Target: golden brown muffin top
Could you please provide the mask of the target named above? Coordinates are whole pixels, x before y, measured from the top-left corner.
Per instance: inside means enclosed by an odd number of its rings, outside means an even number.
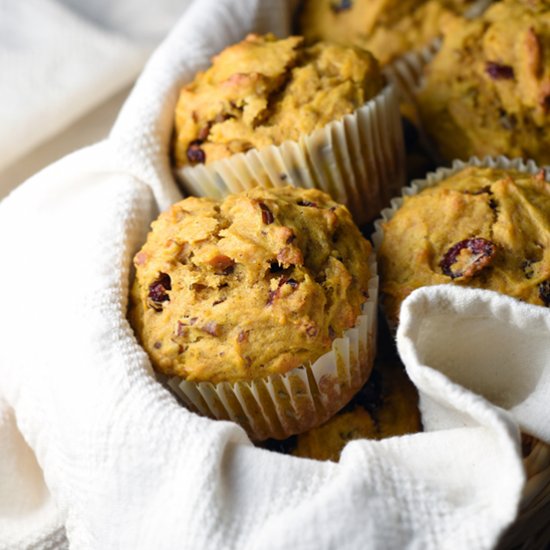
[[[427,68],[426,80],[419,97],[423,124],[445,159],[502,154],[512,157],[532,158],[542,164],[550,162],[550,2],[538,0],[504,0],[493,5],[481,18],[471,21],[456,19],[447,26],[441,50]]]
[[[357,109],[380,92],[384,82],[377,63],[369,52],[356,48],[349,48],[331,44],[320,44],[310,47],[304,46],[302,37],[294,36],[279,41],[272,35],[249,35],[245,40],[227,48],[214,58],[209,69],[197,75],[194,81],[181,90],[175,113],[175,161],[177,167],[211,162],[254,148],[260,149],[269,145],[279,145],[287,140],[296,140]]]
[[[441,34],[442,27],[456,14],[464,13],[475,2],[466,0],[306,0],[301,17],[301,31],[308,40],[327,40],[346,45],[354,45],[370,50],[383,66],[407,52],[420,49],[426,46]]]
[[[533,175],[513,170],[468,167],[436,185],[405,199],[403,205],[391,220],[383,224],[384,238],[378,254],[384,307],[391,322],[397,322],[401,303],[413,290],[422,286],[449,283],[497,291],[536,305],[550,305],[550,183],[546,182],[543,172]]]
[[[249,380],[275,373],[284,373],[307,362],[312,362],[331,348],[332,340],[354,325],[367,296],[369,275],[367,261],[371,248],[352,221],[349,211],[322,192],[285,187],[272,189],[256,188],[246,193],[228,196],[224,201],[191,197],[175,204],[155,221],[145,244],[135,257],[136,277],[132,288],[130,318],[140,340],[158,370],[168,375],[177,375],[190,380],[228,381]]]
[[[418,406],[418,395],[415,387],[409,379],[399,361],[392,358],[379,362],[370,379],[364,387],[347,407],[324,424],[298,436],[294,455],[305,458],[338,461],[342,450],[349,441],[360,439],[379,439],[419,432],[422,428]]]

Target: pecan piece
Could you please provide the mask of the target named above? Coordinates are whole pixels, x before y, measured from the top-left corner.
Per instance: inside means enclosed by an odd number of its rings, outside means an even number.
[[[213,321],[208,321],[205,325],[201,327],[201,330],[213,336],[220,336],[221,332],[221,326],[217,323]]]
[[[216,274],[224,275],[228,275],[233,272],[235,263],[234,260],[227,256],[222,254],[219,254],[208,260],[208,264],[215,269]]]
[[[271,211],[265,203],[261,202],[259,202],[259,206],[261,210],[262,216],[262,222],[267,225],[272,224],[274,221],[274,217]]]
[[[491,263],[496,253],[496,248],[495,244],[488,240],[483,238],[470,238],[459,242],[449,249],[439,264],[444,274],[454,279],[459,278],[468,278],[472,277]]]
[[[509,80],[514,78],[514,70],[512,66],[496,63],[498,62],[487,61],[485,68],[486,73],[494,80]]]

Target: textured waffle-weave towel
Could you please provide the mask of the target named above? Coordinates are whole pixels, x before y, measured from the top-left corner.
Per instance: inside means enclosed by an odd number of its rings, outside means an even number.
[[[207,63],[210,56],[252,30],[286,32],[289,13],[287,3],[255,0],[205,0],[193,4],[168,39],[155,53],[107,141],[66,158],[31,179],[0,205],[0,287],[4,292],[0,316],[0,392],[43,471],[59,515],[43,521],[41,535],[51,547],[60,547],[59,529],[64,526],[71,549],[150,548],[230,549],[433,548],[492,548],[516,516],[525,481],[519,442],[519,427],[550,442],[547,419],[550,388],[550,319],[546,309],[522,304],[490,292],[438,287],[419,290],[406,301],[398,334],[399,351],[421,395],[426,433],[380,441],[359,441],[348,444],[338,464],[309,461],[254,448],[237,425],[203,419],[181,407],[154,378],[148,358],[137,343],[125,317],[132,255],[139,247],[155,214],[180,196],[169,170],[170,115],[179,85]],[[5,511],[0,500],[0,548],[20,545],[26,519]]]

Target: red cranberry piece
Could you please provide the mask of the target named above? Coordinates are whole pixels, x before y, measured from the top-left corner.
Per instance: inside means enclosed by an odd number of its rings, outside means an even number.
[[[267,206],[265,203],[261,202],[259,204],[262,214],[262,222],[267,225],[268,225],[274,222],[274,217],[271,211]]]
[[[203,142],[202,140],[193,140],[189,145],[187,151],[187,157],[190,163],[197,164],[204,163],[206,159],[206,155],[204,151],[200,146]]]
[[[546,280],[538,285],[539,291],[539,296],[540,298],[543,302],[546,307],[550,307],[550,280]]]
[[[296,203],[300,206],[307,207],[318,207],[317,203],[305,200],[301,200]]]
[[[148,296],[154,304],[158,305],[162,303],[170,300],[169,296],[167,293],[167,291],[171,290],[171,279],[169,275],[161,272],[158,277],[154,282],[149,285],[149,291]]]
[[[496,253],[496,248],[495,244],[488,240],[483,238],[470,238],[459,242],[449,249],[439,264],[444,274],[454,279],[461,277],[472,277],[491,263]],[[463,252],[465,249],[467,253],[465,258]],[[452,267],[458,264],[457,268]]]
[[[291,278],[286,281],[287,282],[285,283],[292,287],[291,288],[295,289],[298,287],[299,283],[295,280]]]
[[[495,62],[487,61],[485,68],[486,73],[494,80],[508,80],[514,78],[514,71],[513,67]]]

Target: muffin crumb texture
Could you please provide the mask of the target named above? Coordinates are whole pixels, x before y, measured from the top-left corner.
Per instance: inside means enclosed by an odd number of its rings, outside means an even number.
[[[324,43],[306,47],[302,37],[293,36],[279,41],[272,35],[249,35],[245,40],[229,47],[213,58],[211,67],[196,76],[195,80],[181,90],[176,109],[174,155],[177,168],[216,161],[254,148],[261,149],[270,145],[279,145],[288,140],[296,140],[352,112],[382,91],[384,83],[378,64],[371,54],[365,50]]]
[[[466,12],[476,2],[465,0],[306,0],[300,20],[302,33],[309,41],[325,40],[347,45],[354,45],[371,51],[381,64],[385,65],[408,52],[423,49],[441,34],[442,28],[458,14]]]
[[[231,195],[221,202],[211,199],[190,197],[174,205],[155,221],[145,244],[135,257],[136,275],[131,295],[130,319],[139,339],[150,356],[156,369],[163,373],[197,381],[246,381],[276,373],[281,374],[308,362],[312,362],[332,348],[332,341],[354,325],[368,294],[370,244],[361,236],[346,208],[334,202],[323,192],[285,187],[274,189],[256,188],[245,194]]]
[[[550,186],[543,171],[535,175],[509,170],[489,168],[468,167],[432,187],[427,188],[418,194],[404,199],[404,204],[383,227],[384,237],[378,256],[381,275],[381,289],[385,311],[392,322],[397,322],[401,303],[413,290],[422,286],[449,283],[497,291],[536,305],[550,306]]]
[[[443,157],[448,160],[456,158],[466,159],[471,156],[504,155],[511,157],[532,158],[540,164],[548,164],[550,159],[550,3],[546,0],[503,0],[492,5],[481,18],[470,21],[456,17],[446,28],[442,48],[427,68],[425,81],[418,98],[423,126]]]

